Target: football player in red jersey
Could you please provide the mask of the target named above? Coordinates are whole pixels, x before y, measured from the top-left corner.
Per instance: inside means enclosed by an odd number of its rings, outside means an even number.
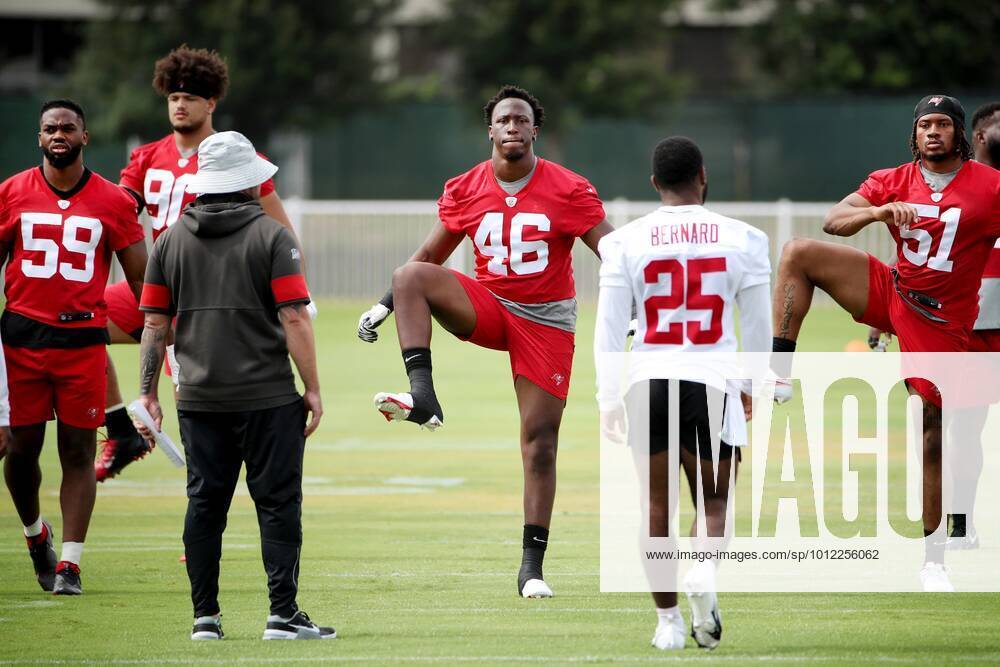
[[[529,92],[514,86],[505,86],[485,105],[485,119],[492,144],[492,157],[446,183],[438,203],[439,222],[408,263],[394,271],[391,291],[360,319],[358,334],[364,341],[376,340],[376,328],[395,306],[399,341],[410,384],[408,393],[385,393],[375,396],[376,407],[390,420],[408,420],[433,429],[443,423],[443,413],[435,395],[431,374],[431,316],[456,337],[488,348],[508,351],[521,420],[521,449],[524,473],[524,516],[522,564],[518,577],[518,592],[525,597],[549,597],[553,594],[543,579],[542,567],[555,495],[557,438],[569,385],[573,354],[576,307],[571,252],[577,237],[596,253],[599,239],[612,230],[596,191],[585,178],[535,155],[532,147],[544,119],[544,109]],[[467,235],[475,244],[476,279],[440,266]]]
[[[902,352],[959,352],[968,350],[970,333],[977,314],[977,292],[984,267],[1000,231],[1000,172],[972,160],[972,149],[964,131],[965,113],[957,99],[944,95],[928,95],[915,108],[910,144],[914,160],[897,168],[874,171],[860,187],[829,211],[823,231],[840,236],[852,236],[873,222],[884,222],[897,244],[897,264],[892,268],[859,250],[844,245],[795,238],[783,248],[774,298],[775,352],[792,352],[815,287],[823,289],[858,321],[897,335]],[[936,388],[925,380],[913,378],[907,380],[910,392],[922,396],[924,408],[923,480],[923,519],[925,534],[925,566],[920,573],[924,591],[953,591],[943,564],[945,543],[941,507],[941,400]]]
[[[104,422],[107,316],[103,296],[113,253],[117,255],[135,299],[140,296],[146,261],[143,229],[138,221],[135,201],[120,188],[84,167],[81,151],[88,141],[84,111],[71,100],[54,100],[42,105],[38,139],[44,158],[41,166],[26,170],[0,183],[0,256],[6,259],[5,286],[6,304],[0,323],[9,379],[12,439],[4,466],[5,480],[22,523],[38,581],[43,589],[58,594],[81,594],[79,563],[95,499],[96,485],[92,467],[96,448],[96,429]],[[62,476],[60,494],[63,522],[62,558],[56,562],[50,526],[41,516],[38,492],[41,480],[39,461],[47,423],[55,417]]]
[[[218,104],[226,94],[229,80],[227,65],[216,52],[180,46],[155,63],[153,85],[156,92],[167,99],[168,116],[173,131],[158,141],[143,145],[132,151],[129,162],[121,173],[120,182],[147,211],[151,219],[153,240],[178,220],[181,212],[196,196],[186,190],[187,181],[197,172],[197,146],[213,132],[212,116]],[[116,476],[127,464],[147,454],[149,445],[135,431],[127,414],[110,357],[106,419],[109,439],[103,443],[101,457],[94,463],[97,479],[101,481]],[[108,286],[105,295],[109,313],[109,330],[112,343],[138,343],[143,329],[143,316],[127,285],[121,282]],[[275,190],[273,181],[269,179],[262,185],[261,204],[267,214],[290,229],[291,223]]]
[[[947,548],[952,549],[974,549],[979,547],[979,538],[974,526],[973,513],[979,478],[983,463],[982,434],[989,411],[987,405],[965,410],[960,418],[955,421],[952,435],[957,445],[951,448],[954,498],[957,507],[964,508],[963,512],[950,515],[951,524]],[[1000,246],[993,246],[983,274],[979,292],[979,313],[970,336],[969,352],[1000,352]],[[972,143],[975,161],[996,169],[1000,168],[1000,102],[991,102],[978,107],[972,118]],[[998,398],[994,391],[988,398],[992,401]]]

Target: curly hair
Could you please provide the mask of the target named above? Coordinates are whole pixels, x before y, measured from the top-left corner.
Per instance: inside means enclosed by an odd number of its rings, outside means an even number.
[[[499,102],[505,99],[512,98],[520,99],[528,103],[532,110],[534,121],[534,126],[540,128],[543,124],[545,117],[545,110],[536,98],[527,91],[515,85],[504,85],[486,104],[483,109],[485,121],[487,126],[492,125],[492,114],[494,109]]]
[[[205,49],[195,49],[183,44],[155,63],[152,85],[156,92],[165,97],[174,92],[187,92],[209,99],[221,100],[227,92],[229,82],[228,67],[218,52]]]
[[[967,138],[964,126],[955,123],[955,139],[958,151],[964,161],[973,160],[973,149]],[[915,121],[912,129],[909,142],[910,148],[914,161],[920,161],[920,154],[916,139],[916,132],[917,126]]]

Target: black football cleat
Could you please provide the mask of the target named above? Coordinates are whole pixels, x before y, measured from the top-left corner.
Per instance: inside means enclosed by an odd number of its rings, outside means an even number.
[[[103,440],[100,458],[94,464],[96,481],[101,482],[115,477],[129,464],[146,456],[152,449],[151,445],[134,430],[128,437]]]
[[[76,564],[66,561],[60,561],[56,568],[54,585],[52,591],[54,595],[80,595],[83,593],[80,575],[80,568]]]
[[[55,582],[57,562],[57,557],[53,545],[51,524],[43,520],[43,530],[40,535],[33,537],[26,537],[30,557],[33,565],[37,580],[42,589],[47,592],[52,592]]]

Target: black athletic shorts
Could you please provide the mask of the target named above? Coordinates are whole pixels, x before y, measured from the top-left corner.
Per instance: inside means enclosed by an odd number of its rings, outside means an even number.
[[[649,419],[650,423],[649,444],[651,455],[667,451],[670,431],[669,412],[669,387],[675,382],[679,389],[678,412],[680,420],[678,435],[680,445],[689,452],[707,460],[712,459],[712,438],[722,432],[722,421],[729,398],[724,392],[701,383],[686,380],[674,381],[663,379],[649,380]],[[733,455],[734,447],[720,440],[719,460],[729,460]],[[718,402],[719,409],[714,426],[710,424],[708,398]]]

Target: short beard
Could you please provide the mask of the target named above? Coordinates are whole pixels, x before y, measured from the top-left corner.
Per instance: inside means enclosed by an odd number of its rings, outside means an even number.
[[[931,154],[921,153],[921,157],[925,160],[929,162],[934,162],[936,163],[945,161],[953,157],[953,152],[952,154],[944,153],[939,153]]]
[[[172,128],[174,131],[184,135],[193,134],[201,130],[204,125],[205,121],[197,124],[189,123],[181,125],[176,125],[172,123]]]
[[[528,149],[515,149],[505,150],[501,147],[500,153],[505,160],[511,162],[516,162],[525,157],[528,153]]]
[[[40,147],[46,161],[53,167],[57,169],[62,169],[72,164],[76,161],[82,150],[83,146],[81,143],[75,146],[71,146],[69,150],[65,153],[60,155],[54,154],[44,147]]]

